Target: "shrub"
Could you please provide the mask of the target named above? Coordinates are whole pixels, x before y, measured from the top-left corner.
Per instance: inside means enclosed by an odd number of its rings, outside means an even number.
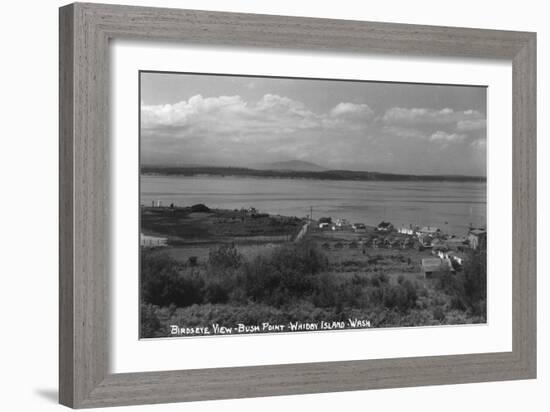
[[[229,289],[226,284],[221,281],[217,279],[208,279],[205,283],[203,293],[203,298],[205,302],[212,303],[227,303],[229,299]]]
[[[372,276],[370,280],[370,284],[375,287],[379,287],[389,282],[389,277],[385,274],[381,272],[377,272]]]
[[[436,279],[435,287],[450,296],[451,300],[451,308],[464,311],[465,310],[475,316],[486,317],[486,291],[487,293],[486,254],[484,251],[472,251],[470,255],[466,260],[462,272],[455,274],[448,272],[441,273]]]
[[[337,292],[338,286],[333,276],[326,273],[319,276],[315,285],[314,292],[312,297],[312,301],[315,306],[320,307],[329,307],[336,306],[339,302],[341,303]]]
[[[198,272],[193,270],[184,272],[182,267],[173,259],[166,254],[160,253],[143,252],[141,256],[141,298],[142,302],[162,306],[166,306],[173,304],[180,307],[202,302],[202,289],[204,284]]]
[[[158,317],[156,311],[156,307],[152,305],[141,303],[140,306],[140,337],[144,338],[148,338],[155,337],[162,328],[161,322]]]
[[[191,212],[210,212],[210,210],[206,205],[202,204],[195,204],[190,207]]]
[[[446,316],[444,310],[441,308],[443,307],[437,306],[439,307],[435,307],[432,312],[433,318],[441,322],[443,322],[444,321]]]
[[[275,249],[271,257],[271,261],[274,266],[281,270],[297,270],[305,274],[316,274],[328,268],[328,258],[312,243],[304,242],[292,245],[286,245]]]
[[[210,250],[208,262],[211,267],[223,269],[228,268],[236,268],[240,266],[243,260],[242,256],[237,250],[233,243],[232,245],[224,245],[220,246],[216,249]]]
[[[388,285],[384,288],[383,303],[389,309],[397,309],[405,313],[408,309],[413,308],[416,304],[417,297],[416,288],[411,281],[405,279],[402,283],[394,286]]]
[[[464,302],[465,304],[475,316],[479,316],[486,317],[487,276],[486,255],[486,251],[477,251],[472,254],[471,258],[467,260],[462,273],[463,279]]]
[[[252,301],[270,304],[277,307],[312,295],[316,281],[315,277],[322,271],[328,267],[328,261],[325,255],[312,244],[305,242],[292,245],[281,246],[273,251],[271,255],[266,256],[258,255],[250,262],[246,262],[241,269],[239,278],[238,285],[244,288],[246,294]]]

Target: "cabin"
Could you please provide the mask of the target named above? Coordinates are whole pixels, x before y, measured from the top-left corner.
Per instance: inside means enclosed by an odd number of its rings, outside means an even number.
[[[461,251],[465,250],[468,247],[469,243],[466,237],[452,237],[448,238],[445,242],[446,245],[450,250]]]
[[[140,246],[146,248],[162,247],[166,247],[168,239],[167,238],[152,236],[141,234],[140,235]]]
[[[380,232],[390,232],[394,229],[393,225],[389,222],[382,221],[377,227],[376,230]]]
[[[418,239],[420,243],[423,247],[431,247],[432,245],[433,236],[429,235],[422,234],[418,236]]]
[[[205,205],[201,203],[202,204],[197,204],[193,205],[190,207],[190,211],[194,213],[206,213],[210,212],[210,208],[209,208]]]
[[[348,220],[343,218],[341,219],[339,218],[338,220],[337,218],[334,225],[335,229],[339,229],[342,230],[351,227],[351,225]]]
[[[486,248],[487,236],[487,231],[484,229],[470,229],[467,238],[470,248],[476,250],[481,248]]]
[[[320,217],[318,221],[318,227],[321,229],[326,229],[332,226],[332,218],[330,217]]]
[[[403,227],[405,226],[398,228],[398,233],[405,235],[409,235],[410,236],[414,235],[414,229],[413,231],[412,227]]]
[[[431,254],[439,256],[442,260],[443,259],[445,258],[448,251],[448,248],[444,246],[434,246],[432,242],[432,250]]]
[[[453,251],[448,251],[450,252],[447,252],[445,257],[449,259],[453,262],[454,262],[459,266],[463,266],[464,264],[464,256]]]
[[[444,271],[448,269],[448,264],[443,260],[438,257],[436,258],[423,258],[421,267],[425,277],[430,278],[436,274]]]
[[[363,223],[355,223],[352,225],[352,229],[357,232],[360,231],[366,231],[366,225]]]

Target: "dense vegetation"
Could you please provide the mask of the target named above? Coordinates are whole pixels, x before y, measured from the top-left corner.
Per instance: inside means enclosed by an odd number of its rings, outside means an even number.
[[[161,252],[143,250],[141,258],[141,337],[168,336],[171,323],[188,327],[209,325],[214,322],[224,325],[245,324],[273,323],[335,321],[359,318],[370,320],[372,326],[409,326],[484,322],[486,314],[486,267],[485,254],[473,254],[462,271],[456,274],[444,273],[426,285],[401,276],[394,282],[384,273],[367,274],[359,271],[351,276],[342,276],[330,271],[327,257],[314,243],[302,242],[278,247],[270,253],[247,260],[231,245],[224,245],[211,250],[207,263],[199,263],[194,258],[182,265]]]

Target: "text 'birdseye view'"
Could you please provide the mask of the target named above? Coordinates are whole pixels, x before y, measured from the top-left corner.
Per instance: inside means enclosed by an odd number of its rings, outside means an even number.
[[[486,114],[486,88],[481,86],[447,85],[179,73],[142,71],[140,75],[140,338],[189,337],[262,333],[300,333],[375,328],[472,324],[487,323]]]

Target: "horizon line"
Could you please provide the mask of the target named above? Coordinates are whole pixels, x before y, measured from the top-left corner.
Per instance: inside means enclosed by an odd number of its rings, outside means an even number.
[[[479,175],[455,174],[449,174],[439,173],[429,174],[409,173],[383,172],[372,170],[335,169],[326,168],[309,161],[303,161],[324,169],[326,170],[302,170],[280,169],[260,169],[247,166],[225,166],[194,165],[185,165],[167,164],[163,165],[155,164],[144,164],[140,165],[140,174],[142,168],[171,168],[190,169],[194,168],[217,169],[236,169],[267,172],[265,171],[284,172],[313,173],[342,172],[363,173],[386,174],[384,175],[403,176],[428,177],[457,177],[472,178],[487,179],[487,176]],[[290,162],[292,161],[279,161],[271,163],[281,163]]]

